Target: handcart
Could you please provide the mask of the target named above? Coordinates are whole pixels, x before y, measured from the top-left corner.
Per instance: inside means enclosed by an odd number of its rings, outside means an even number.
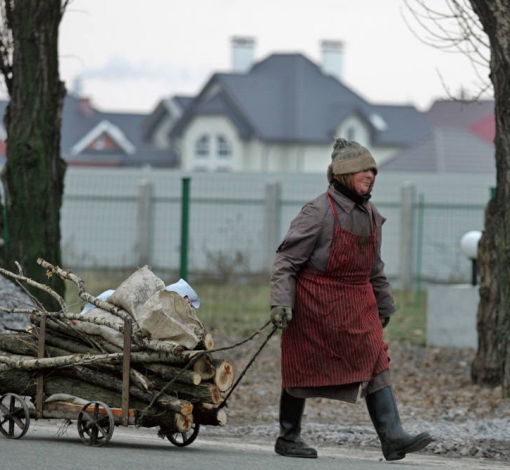
[[[26,397],[13,393],[7,393],[0,397],[0,433],[4,436],[11,439],[20,439],[27,433],[32,419],[60,419],[76,421],[80,439],[87,445],[97,447],[102,446],[109,442],[112,437],[115,426],[143,426],[143,410],[130,408],[129,397],[130,374],[131,338],[131,320],[125,318],[124,327],[124,343],[122,373],[122,408],[111,407],[106,403],[92,399],[84,404],[79,404],[58,401],[46,403],[43,400],[44,370],[37,373],[36,397]],[[193,422],[186,431],[172,429],[172,425],[163,418],[159,421],[152,418],[149,427],[161,426],[157,436],[166,438],[174,445],[178,447],[184,447],[193,443],[199,434],[200,424],[210,424],[207,419],[201,421],[193,412]],[[233,385],[225,398],[216,408],[226,407],[227,401],[252,363],[276,331],[274,327]],[[39,334],[38,351],[38,358],[44,357],[46,332],[46,316],[42,314]],[[270,322],[259,330],[244,342],[252,338],[263,330]]]

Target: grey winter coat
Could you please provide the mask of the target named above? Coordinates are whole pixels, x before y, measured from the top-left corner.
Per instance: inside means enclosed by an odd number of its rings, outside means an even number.
[[[297,280],[301,267],[308,266],[322,272],[326,269],[334,231],[334,217],[325,192],[305,205],[300,212],[292,222],[289,230],[277,250],[271,281],[271,306],[283,306],[294,307],[294,301]],[[377,243],[376,254],[370,277],[370,281],[373,287],[378,306],[380,317],[388,317],[395,312],[395,306],[389,282],[384,271],[384,263],[381,258],[382,227],[386,219],[378,212],[374,205],[368,202],[359,205],[334,189],[332,185],[326,190],[332,197],[336,206],[340,226],[356,235],[368,236],[373,233],[373,225],[372,210],[377,228]]]

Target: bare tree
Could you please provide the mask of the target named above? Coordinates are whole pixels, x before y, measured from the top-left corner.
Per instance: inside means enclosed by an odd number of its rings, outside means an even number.
[[[495,154],[497,174],[497,183],[495,197],[488,203],[485,216],[485,228],[479,246],[479,261],[481,277],[480,292],[480,301],[478,311],[478,326],[479,344],[476,358],[472,366],[472,376],[475,382],[495,386],[501,384],[505,398],[510,396],[510,0],[470,0],[471,5],[478,16],[490,43],[490,79],[494,88],[496,129],[495,142]]]
[[[422,43],[447,53],[455,54],[459,53],[464,55],[469,60],[477,78],[477,83],[474,83],[476,92],[469,98],[462,89],[460,93],[450,91],[448,84],[441,76],[443,86],[451,99],[458,101],[474,101],[491,89],[492,85],[488,77],[490,51],[488,39],[477,16],[468,0],[443,0],[444,7],[441,11],[431,5],[427,0],[403,0],[407,10],[410,15],[408,19],[404,14],[404,19],[413,33]]]
[[[43,283],[45,274],[36,263],[39,257],[50,260],[57,265],[61,265],[60,232],[60,214],[66,165],[60,154],[61,116],[66,89],[59,77],[58,42],[59,26],[68,0],[0,0],[0,68],[10,97],[4,120],[8,137],[7,146],[7,162],[2,171],[2,178],[5,200],[4,233],[8,235],[3,248],[2,263],[9,269],[13,269],[18,261],[27,276]],[[64,283],[57,275],[48,281],[54,290],[62,294],[65,290]],[[51,296],[39,299],[47,304],[47,309],[58,308]]]
[[[444,44],[455,47],[470,45],[464,52],[472,59],[484,57],[483,50],[487,50],[489,59],[489,78],[494,92],[496,130],[495,141],[495,154],[497,177],[497,184],[494,198],[489,201],[485,211],[485,227],[479,244],[478,263],[481,280],[479,288],[480,298],[477,315],[478,347],[477,353],[471,369],[474,382],[482,385],[495,386],[502,385],[503,397],[510,397],[510,0],[472,0],[466,1],[446,0],[452,14],[449,19],[457,22],[461,34],[455,38],[450,28],[442,28],[444,35],[434,36],[435,40],[446,40]],[[434,21],[437,29],[437,17],[430,16],[431,9],[427,9],[425,16],[415,16],[425,21],[426,16]],[[416,0],[423,12],[425,0]]]

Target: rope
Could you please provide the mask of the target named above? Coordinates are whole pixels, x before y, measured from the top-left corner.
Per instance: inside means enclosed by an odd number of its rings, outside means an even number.
[[[227,401],[234,391],[246,373],[249,368],[253,363],[262,350],[263,350],[267,343],[277,330],[278,329],[275,325],[273,328],[257,351],[255,353],[230,390],[226,396],[223,401],[218,407],[220,409],[227,406]],[[263,329],[271,322],[269,322],[261,329]]]
[[[199,358],[206,354],[210,354],[215,352],[229,350],[246,343],[262,332],[272,321],[268,321],[251,335],[241,341],[229,346],[209,350],[205,350],[193,357],[188,364],[184,366],[178,374],[173,378],[160,390],[154,395],[151,401],[141,413],[142,418],[153,405],[156,400],[164,393],[166,389],[178,379],[186,370],[190,369]],[[261,346],[256,352],[250,361],[240,375],[221,404],[220,404],[218,408],[222,408],[227,405],[227,400],[235,389],[245,374],[247,370],[251,365],[270,339],[278,329],[275,325],[272,330],[268,335]]]

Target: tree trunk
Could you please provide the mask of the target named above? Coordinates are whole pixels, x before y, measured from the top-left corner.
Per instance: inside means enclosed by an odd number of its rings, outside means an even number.
[[[495,139],[497,179],[496,194],[486,209],[485,228],[479,246],[479,265],[481,277],[480,292],[480,301],[477,320],[479,340],[479,345],[476,357],[472,365],[472,376],[475,382],[492,386],[502,384],[504,398],[510,396],[510,232],[510,39],[510,3],[506,0],[470,0],[471,5],[478,16],[490,43],[490,78],[494,87],[496,131]]]
[[[495,220],[496,206],[494,198],[489,203],[486,209],[485,222],[485,230],[479,243],[477,263],[480,277],[480,283],[479,287],[480,301],[478,307],[477,321],[478,343],[478,351],[471,368],[472,379],[476,383],[493,387],[500,385],[502,380],[501,361],[499,330],[495,327],[498,315],[498,307],[500,303],[498,283],[498,278],[496,274],[497,258],[494,233],[494,228],[489,225]]]
[[[6,78],[10,99],[4,119],[8,136],[7,153],[7,162],[2,172],[2,179],[5,192],[7,238],[4,251],[4,264],[6,268],[17,271],[14,263],[19,261],[25,275],[38,282],[48,284],[62,296],[65,291],[64,281],[56,275],[47,280],[45,270],[36,264],[39,257],[50,260],[57,265],[61,265],[60,233],[60,213],[66,164],[60,154],[61,120],[65,88],[59,77],[58,46],[58,30],[62,15],[61,0],[14,0],[11,4],[13,9],[7,20],[13,36],[12,76]],[[30,289],[35,296],[40,299],[49,311],[60,310],[59,305],[54,298],[37,289]]]

